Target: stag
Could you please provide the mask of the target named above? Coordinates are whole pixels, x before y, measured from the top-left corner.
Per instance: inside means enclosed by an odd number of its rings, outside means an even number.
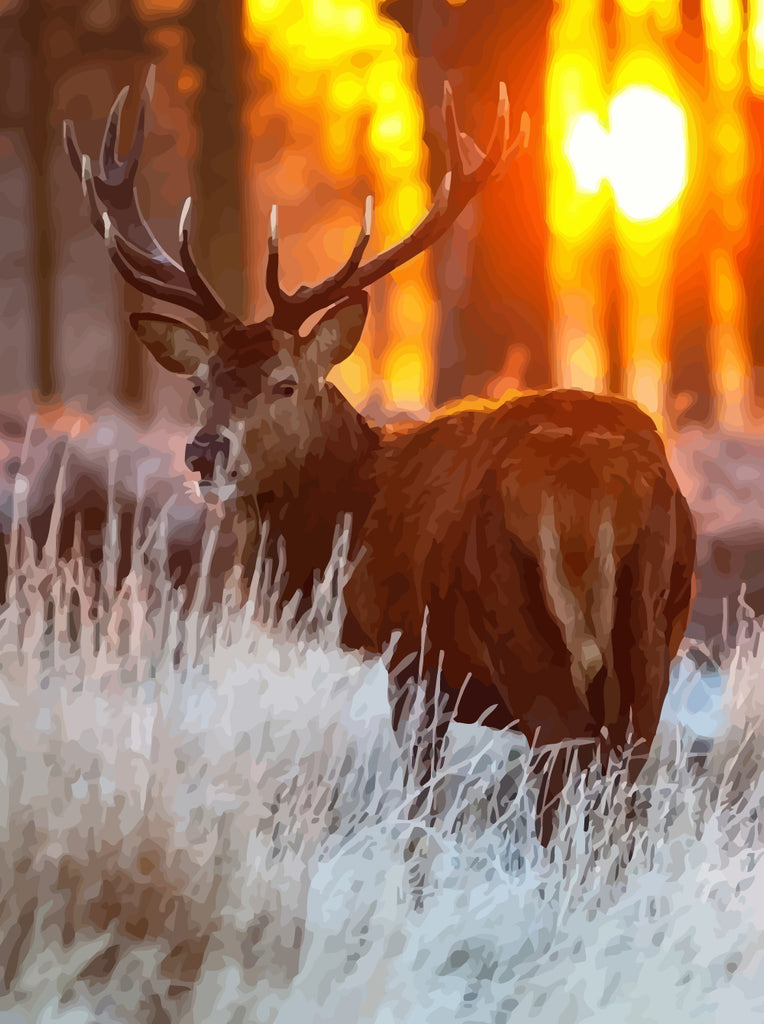
[[[368,287],[433,244],[491,179],[500,177],[527,142],[528,117],[510,144],[508,92],[502,83],[495,126],[485,153],[459,127],[448,83],[443,105],[450,164],[426,215],[407,237],[365,261],[372,228],[372,198],[367,200],[360,233],[344,266],[325,280],[289,293],[280,284],[278,212],[271,212],[265,284],[274,312],[261,322],[245,323],[227,309],[197,268],[189,242],[189,198],[179,220],[179,262],[161,247],[141,212],[134,184],[145,131],[149,91],[142,98],[133,140],[123,161],[116,156],[124,89],[107,118],[98,168],[80,149],[71,122],[64,124],[65,146],[82,183],[92,222],[122,278],[145,295],[180,307],[196,318],[191,322],[151,311],[130,315],[133,330],[163,368],[188,379],[195,427],[185,458],[204,492],[234,511],[248,527],[240,556],[249,573],[265,522],[286,551],[286,597],[307,590],[328,560],[338,519],[351,516],[351,557],[358,560],[345,592],[344,644],[379,653],[397,630],[401,637],[396,656],[406,665],[420,648],[423,622],[427,618],[426,650],[444,654],[438,667],[419,658],[429,693],[437,686],[446,706],[434,725],[434,751],[421,776],[425,783],[440,755],[448,718],[498,727],[513,725],[547,754],[547,798],[539,798],[540,837],[547,841],[567,762],[557,745],[576,740],[584,763],[625,746],[630,730],[644,743],[629,765],[636,778],[653,739],[669,682],[669,668],[689,618],[695,545],[693,522],[651,418],[626,400],[564,389],[532,394],[493,409],[457,411],[391,437],[370,425],[327,380],[330,370],[353,352],[365,325]],[[400,726],[408,680],[402,672],[391,697],[395,729]],[[323,317],[307,332],[303,325],[318,313]]]

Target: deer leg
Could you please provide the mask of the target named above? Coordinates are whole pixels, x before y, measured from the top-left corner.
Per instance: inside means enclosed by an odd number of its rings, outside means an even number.
[[[607,766],[608,748],[603,742],[592,741],[571,747],[567,745],[539,751],[533,763],[533,772],[541,776],[539,793],[536,808],[536,834],[542,846],[547,847],[554,833],[556,820],[559,811],[561,796],[575,756],[582,771],[596,762],[600,763],[603,768]]]
[[[652,649],[643,649],[641,644],[633,654],[633,658],[639,669],[639,675],[635,681],[635,697],[632,709],[632,722],[634,749],[629,757],[628,772],[629,782],[635,784],[645,765],[659,724],[662,708],[669,682],[670,664],[666,645],[658,641]]]
[[[671,656],[665,629],[665,608],[650,600],[650,593],[656,589],[660,580],[651,582],[651,574],[657,574],[656,562],[636,547],[628,560],[622,566],[616,594],[617,608],[613,639],[614,663],[620,690],[619,722],[625,722],[624,733],[628,730],[629,717],[631,721],[631,736],[624,735],[622,742],[630,740],[635,745],[629,759],[628,778],[631,784],[635,783],[644,767],[657,730],[663,704],[668,689]]]

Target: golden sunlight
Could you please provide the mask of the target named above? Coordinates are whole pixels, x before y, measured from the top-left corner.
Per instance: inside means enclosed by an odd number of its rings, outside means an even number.
[[[642,85],[632,85],[613,98],[608,107],[610,131],[606,131],[593,113],[582,113],[573,120],[565,146],[565,153],[573,167],[578,184],[583,191],[597,192],[604,180],[610,182],[618,209],[631,220],[652,220],[664,213],[680,196],[687,182],[687,127],[684,113],[676,103],[655,89]]]
[[[247,0],[244,35],[258,54],[258,70],[272,82],[272,97],[253,100],[249,120],[254,144],[264,116],[279,115],[290,126],[283,149],[265,169],[250,158],[251,173],[284,209],[284,272],[289,286],[316,279],[331,271],[345,258],[356,235],[363,210],[362,202],[349,198],[358,192],[359,178],[375,198],[375,220],[370,252],[386,247],[407,233],[425,215],[430,197],[424,174],[423,114],[416,86],[416,70],[403,29],[381,15],[375,0],[322,0],[308,5],[299,0]],[[430,256],[425,254],[393,273],[388,281],[375,287],[386,289],[385,302],[373,302],[365,339],[350,359],[335,370],[336,382],[354,402],[364,399],[373,388],[381,405],[401,405],[418,410],[429,403],[432,377],[432,347],[436,317],[428,271]],[[254,252],[263,241],[263,216],[254,197],[248,226]],[[312,194],[319,183],[336,193],[336,201],[316,203]],[[291,232],[288,210],[296,211]]]
[[[709,53],[709,76],[712,86],[707,106],[709,205],[715,215],[708,226],[708,277],[710,284],[709,305],[713,323],[710,340],[710,367],[718,419],[731,429],[745,429],[751,404],[752,355],[747,336],[745,291],[736,255],[746,243],[748,228],[745,194],[751,156],[745,121],[745,104],[740,88],[744,73],[742,11],[739,4],[728,0],[702,0],[701,8]],[[751,11],[750,39],[755,40],[761,23],[761,9],[755,4]],[[756,88],[756,77],[752,67],[751,85]]]
[[[755,95],[761,96],[764,92],[764,0],[751,0],[749,8],[748,57],[748,69],[751,89]]]
[[[580,188],[570,161],[564,155],[564,144],[572,124],[585,111],[604,113],[604,88],[601,73],[604,57],[604,44],[597,0],[561,0],[550,26],[549,66],[547,70],[545,152],[549,184],[546,215],[550,231],[548,258],[548,289],[554,303],[552,349],[555,368],[555,384],[598,391],[606,387],[607,364],[603,335],[602,315],[604,298],[599,259],[600,241],[613,233],[608,201],[603,190]],[[591,132],[591,122],[583,124],[595,149],[601,137]],[[596,185],[592,171],[587,183]]]
[[[655,31],[676,31],[678,0],[621,0],[619,52],[607,73],[607,46],[598,0],[560,0],[550,27],[550,58],[547,73],[546,157],[549,179],[546,220],[549,226],[548,287],[555,306],[553,346],[556,384],[600,391],[608,388],[610,367],[604,320],[609,288],[602,271],[612,252],[623,299],[617,333],[623,390],[662,423],[667,370],[669,320],[664,315],[673,277],[673,253],[683,194],[691,175],[692,158],[686,103]]]
[[[623,385],[625,394],[643,406],[664,429],[670,361],[672,322],[665,312],[671,308],[676,256],[676,243],[683,207],[681,200],[690,180],[697,172],[697,154],[690,145],[691,126],[686,115],[687,100],[660,43],[650,32],[650,20],[646,17],[629,20],[624,35],[624,50],[614,69],[611,111],[616,98],[628,98],[622,118],[633,112],[635,126],[640,126],[642,140],[650,154],[647,164],[658,163],[652,175],[647,165],[641,165],[650,185],[632,212],[648,213],[648,197],[658,195],[664,203],[662,213],[649,217],[635,217],[615,203],[614,236],[619,257],[619,270],[624,299],[619,332],[623,364]],[[672,172],[664,178],[661,165],[667,162],[666,152],[675,153]],[[662,130],[652,127],[650,113],[654,115]]]

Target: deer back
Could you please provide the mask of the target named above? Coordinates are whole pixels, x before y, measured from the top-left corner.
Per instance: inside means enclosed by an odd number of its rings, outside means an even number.
[[[403,630],[404,654],[416,649],[427,609],[430,664],[443,650],[443,687],[454,692],[470,672],[473,678],[460,703],[460,717],[473,720],[498,703],[489,723],[502,726],[519,717],[527,732],[555,720],[565,736],[597,731],[590,687],[612,661],[612,637],[616,628],[618,592],[633,557],[650,567],[648,588],[642,594],[646,614],[665,618],[676,557],[678,532],[694,537],[689,517],[676,524],[686,510],[652,420],[629,403],[576,392],[561,391],[529,396],[494,410],[464,412],[443,417],[384,446],[379,454],[378,495],[357,539],[365,553],[347,588],[347,640],[380,651],[394,629]],[[610,679],[610,692],[599,697],[617,705],[610,715],[617,717],[624,699],[616,679]],[[682,581],[691,578],[694,542],[680,556]],[[667,610],[675,620],[688,605]],[[673,623],[665,622],[665,645]]]

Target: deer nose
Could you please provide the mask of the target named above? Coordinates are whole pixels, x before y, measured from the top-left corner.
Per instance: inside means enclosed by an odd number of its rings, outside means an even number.
[[[219,457],[224,466],[228,462],[230,447],[229,439],[218,434],[206,433],[200,433],[186,446],[185,459],[186,464],[191,471],[200,473],[202,481],[212,481],[216,463]]]

